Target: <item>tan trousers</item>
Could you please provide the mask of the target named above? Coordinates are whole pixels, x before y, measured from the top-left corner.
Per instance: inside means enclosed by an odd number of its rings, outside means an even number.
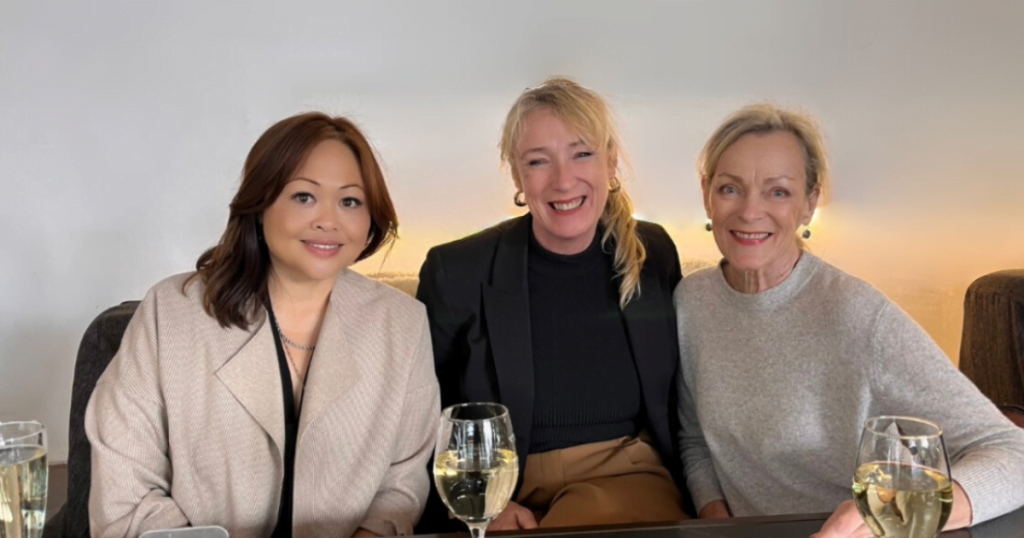
[[[677,521],[687,519],[679,492],[656,451],[641,438],[623,438],[534,454],[527,456],[523,484],[515,501],[534,512],[541,528],[630,523]]]

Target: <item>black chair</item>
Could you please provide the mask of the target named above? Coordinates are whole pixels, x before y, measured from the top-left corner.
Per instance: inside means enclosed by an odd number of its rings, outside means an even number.
[[[120,346],[123,334],[140,301],[128,301],[104,311],[95,318],[84,333],[76,359],[70,413],[67,494],[66,504],[45,524],[43,538],[90,538],[88,501],[91,479],[91,448],[84,431],[84,417],[87,404],[98,380]]]
[[[1003,413],[1008,418],[1016,425],[1024,429],[1024,407],[1013,405],[1000,406],[1000,409]]]
[[[986,275],[975,280],[967,290],[964,306],[964,321],[959,366],[961,371],[977,385],[980,390],[996,404],[1002,406],[1024,406],[1024,270],[1007,270]]]

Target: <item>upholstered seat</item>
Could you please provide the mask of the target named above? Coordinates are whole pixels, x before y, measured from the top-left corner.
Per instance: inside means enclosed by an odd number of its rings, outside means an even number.
[[[120,346],[122,336],[140,301],[128,301],[104,311],[95,318],[84,333],[75,363],[69,430],[68,474],[66,504],[45,525],[43,538],[89,538],[88,500],[91,470],[91,449],[84,430],[84,417],[86,407],[97,381],[110,362]]]
[[[998,405],[1024,406],[1024,270],[1009,270],[989,274],[975,280],[968,288],[964,304],[964,321],[959,366],[962,372],[974,382],[982,392]]]

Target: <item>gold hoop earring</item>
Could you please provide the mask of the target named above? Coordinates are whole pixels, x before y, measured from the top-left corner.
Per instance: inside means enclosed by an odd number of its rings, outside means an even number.
[[[609,189],[609,194],[614,194],[620,192],[622,188],[622,182],[616,178],[612,178],[612,185]]]
[[[517,191],[514,196],[513,200],[515,205],[519,207],[526,207],[527,205],[523,191]],[[524,197],[520,200],[521,195]]]

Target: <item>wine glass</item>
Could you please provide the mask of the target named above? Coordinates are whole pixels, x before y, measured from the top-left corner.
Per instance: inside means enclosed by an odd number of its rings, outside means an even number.
[[[43,425],[37,422],[9,422],[0,424],[0,538],[40,538],[44,526],[47,494],[47,448],[46,431]]]
[[[435,450],[434,469],[435,484],[445,504],[457,518],[466,523],[473,538],[483,538],[488,524],[504,510],[517,483],[519,468],[514,436],[507,408],[496,403],[467,403],[448,407],[442,411]]]
[[[951,512],[953,495],[948,460],[941,429],[936,423],[913,417],[879,416],[867,419],[863,428],[853,483],[853,494],[858,510],[875,536],[890,538],[933,538],[942,530]]]

